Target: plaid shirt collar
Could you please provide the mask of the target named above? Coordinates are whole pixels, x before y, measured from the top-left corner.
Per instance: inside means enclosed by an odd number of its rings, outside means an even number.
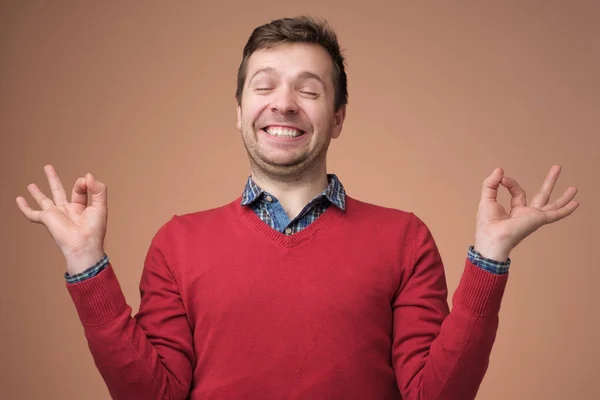
[[[312,203],[319,199],[327,201],[345,211],[345,199],[346,195],[344,187],[338,177],[334,174],[328,174],[327,176],[329,184],[321,194],[311,201]],[[253,180],[251,176],[248,179],[244,190],[242,196],[241,204],[244,206],[249,205],[258,200],[261,200],[269,194],[258,186]]]

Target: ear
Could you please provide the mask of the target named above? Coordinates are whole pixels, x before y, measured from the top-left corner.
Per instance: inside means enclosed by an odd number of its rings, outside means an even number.
[[[242,119],[241,112],[241,107],[238,103],[237,110],[237,126],[238,130],[241,130],[241,117]]]
[[[335,112],[334,117],[334,124],[331,131],[331,136],[334,140],[335,139],[339,137],[341,133],[343,124],[346,116],[346,105],[343,105]]]

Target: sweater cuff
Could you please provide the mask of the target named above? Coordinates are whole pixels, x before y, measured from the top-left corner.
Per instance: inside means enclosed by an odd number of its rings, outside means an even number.
[[[499,312],[502,299],[508,279],[509,273],[501,274],[495,274],[485,270],[475,265],[467,258],[464,272],[454,295],[454,301],[455,305],[473,314],[483,316],[494,315]]]
[[[66,286],[76,308],[79,317],[83,325],[92,326],[102,324],[113,318],[124,310],[127,306],[125,298],[111,264],[109,263],[101,272],[92,279],[88,279],[77,283],[67,283]]]

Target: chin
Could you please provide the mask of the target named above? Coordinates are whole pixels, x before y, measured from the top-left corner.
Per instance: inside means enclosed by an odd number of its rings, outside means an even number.
[[[305,164],[304,160],[292,159],[269,159],[267,160],[263,160],[263,165],[267,168],[286,170],[287,169],[291,170],[301,168]]]
[[[309,161],[309,157],[303,152],[291,152],[282,151],[281,149],[272,151],[274,150],[269,149],[269,151],[259,151],[255,157],[263,163],[269,165],[277,167],[294,167],[305,163]]]
[[[309,169],[309,164],[305,158],[268,158],[260,157],[258,162],[254,162],[256,166],[265,173],[272,176],[287,177],[300,175]]]

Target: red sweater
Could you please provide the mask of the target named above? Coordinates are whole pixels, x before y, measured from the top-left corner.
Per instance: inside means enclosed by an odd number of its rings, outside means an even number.
[[[141,302],[139,311],[133,318],[111,265],[94,278],[67,286],[83,325],[93,358],[114,399],[311,399],[473,399],[485,374],[497,329],[500,304],[508,275],[493,275],[471,264],[468,259],[449,314],[444,268],[433,238],[426,225],[412,213],[372,205],[347,197],[345,211],[332,206],[310,226],[289,237],[270,228],[238,200],[222,207],[175,217],[161,227],[153,239],[146,258],[140,284]]]

